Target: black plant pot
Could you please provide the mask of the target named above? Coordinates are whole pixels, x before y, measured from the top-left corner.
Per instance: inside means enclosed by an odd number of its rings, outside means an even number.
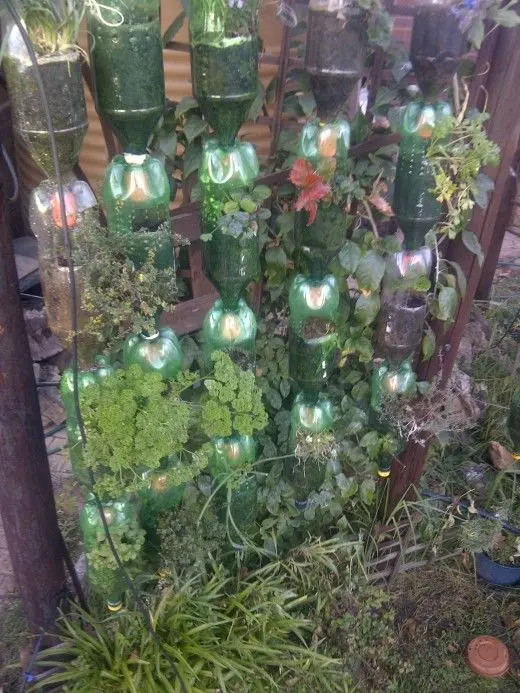
[[[520,566],[502,564],[492,560],[486,553],[478,553],[474,555],[477,574],[489,584],[499,586],[505,586],[520,585]]]

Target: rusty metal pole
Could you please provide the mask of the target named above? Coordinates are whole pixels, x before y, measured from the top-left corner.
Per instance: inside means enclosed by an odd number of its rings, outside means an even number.
[[[18,283],[12,243],[4,218],[3,190],[0,183],[0,512],[16,583],[29,624],[33,629],[48,628],[54,615],[58,596],[65,584],[61,537],[58,526],[52,485],[46,450],[38,398],[22,309],[18,291]]]

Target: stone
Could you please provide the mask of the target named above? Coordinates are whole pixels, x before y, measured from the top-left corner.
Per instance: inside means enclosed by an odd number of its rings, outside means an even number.
[[[494,467],[498,470],[501,471],[514,468],[517,464],[511,452],[497,441],[492,441],[489,445],[488,451]]]

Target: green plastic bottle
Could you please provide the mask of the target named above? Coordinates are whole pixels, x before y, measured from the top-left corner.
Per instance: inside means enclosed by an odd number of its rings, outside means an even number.
[[[204,369],[211,370],[211,356],[214,351],[227,351],[234,361],[243,367],[251,366],[254,361],[256,350],[256,337],[257,325],[255,315],[243,299],[239,299],[237,307],[233,309],[226,308],[219,298],[205,317],[202,329],[202,357]]]
[[[296,396],[291,412],[291,424],[289,438],[289,452],[297,451],[298,433],[315,436],[330,430],[334,420],[332,403],[327,399],[319,399],[301,392]],[[324,480],[327,466],[325,461],[312,459],[301,459],[296,456],[285,461],[285,475],[294,488],[297,503],[305,503],[311,491],[318,491]]]
[[[372,378],[371,397],[371,407],[376,412],[380,412],[382,398],[410,394],[414,392],[416,381],[416,376],[413,370],[410,357],[396,367],[392,366],[386,361],[380,361],[374,369]]]
[[[60,394],[67,418],[66,426],[69,452],[73,471],[79,482],[88,485],[90,481],[89,476],[82,463],[83,459],[81,437],[74,399],[74,379],[73,370],[70,366],[63,372],[60,382]],[[105,377],[115,372],[106,357],[99,355],[94,358],[94,367],[90,369],[79,371],[77,380],[79,394],[90,386],[99,382]]]
[[[404,248],[415,249],[425,246],[425,236],[439,220],[441,215],[441,207],[431,191],[435,184],[432,167],[426,155],[434,128],[440,120],[452,114],[450,106],[446,102],[428,103],[419,101],[410,103],[404,112],[401,128],[402,139],[400,144],[393,199],[393,206],[398,224],[404,235]]]
[[[87,10],[87,23],[90,59],[93,75],[96,106],[99,114],[113,129],[126,153],[141,154],[145,152],[148,140],[154,127],[163,113],[165,104],[165,95],[160,16],[160,0],[105,0]]]
[[[350,125],[346,120],[336,119],[329,122],[323,122],[318,119],[315,119],[305,125],[299,138],[299,155],[309,161],[319,173],[327,177],[334,173],[339,174],[345,174],[347,165],[350,142]]]
[[[134,364],[139,365],[143,371],[159,373],[164,380],[171,380],[176,377],[181,368],[183,358],[181,345],[174,331],[167,327],[161,327],[154,334],[148,335],[143,333],[129,336],[125,341],[123,348],[123,361],[125,369]]]
[[[291,378],[295,381],[299,389],[316,396],[328,381],[334,368],[338,344],[338,337],[336,329],[339,307],[339,291],[336,279],[330,274],[322,280],[308,279],[298,274],[293,281],[289,294],[290,315],[289,320],[289,369]]]
[[[219,0],[218,2],[192,2],[190,17],[191,70],[194,96],[197,100],[206,119],[215,131],[220,142],[227,145],[232,144],[257,94],[258,72],[257,0],[245,0],[241,4]]]
[[[126,235],[127,239],[126,250],[130,259],[139,267],[146,261],[149,251],[153,248],[155,255],[155,266],[159,269],[175,267],[175,259],[169,210],[170,192],[168,178],[163,165],[159,160],[144,154],[126,154],[115,156],[106,169],[103,186],[103,201],[109,232]]]
[[[113,612],[120,611],[125,590],[125,583],[122,571],[115,566],[112,557],[107,562],[106,567],[89,558],[89,554],[100,547],[100,544],[107,545],[106,536],[101,516],[93,496],[90,493],[80,514],[80,523],[87,559],[87,572],[90,585],[95,591],[106,599],[108,609]],[[139,525],[137,503],[135,499],[126,497],[120,499],[103,502],[103,510],[109,530],[116,544],[118,538],[126,532],[135,539],[139,534]]]

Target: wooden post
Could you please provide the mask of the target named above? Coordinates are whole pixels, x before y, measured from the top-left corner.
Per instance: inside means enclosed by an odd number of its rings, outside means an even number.
[[[52,485],[44,439],[39,403],[21,304],[18,293],[18,282],[11,239],[4,218],[3,192],[0,185],[0,512],[16,583],[29,624],[33,629],[48,628],[55,614],[57,598],[65,583],[61,537],[58,526]]]
[[[486,171],[494,181],[495,189],[485,210],[475,208],[468,229],[476,235],[486,256],[490,255],[494,264],[487,264],[487,276],[493,276],[498,258],[497,246],[501,244],[502,237],[497,229],[504,217],[504,209],[510,206],[512,168],[516,160],[520,131],[520,121],[517,116],[520,111],[520,29],[509,29],[499,28],[488,39],[493,41],[494,50],[487,71],[477,70],[478,92],[487,94],[487,110],[491,116],[487,129],[489,137],[499,145],[501,152],[501,161],[496,169]],[[459,263],[468,282],[465,296],[460,300],[453,326],[444,334],[437,329],[439,348],[435,357],[421,368],[420,377],[429,379],[442,369],[441,384],[446,384],[454,365],[459,345],[470,315],[471,308],[482,273],[476,257],[466,249],[461,240],[457,239],[449,244],[446,250],[447,259]],[[411,444],[392,466],[390,498],[393,505],[417,483],[422,474],[428,448]],[[479,95],[473,92],[471,102],[477,103]]]

